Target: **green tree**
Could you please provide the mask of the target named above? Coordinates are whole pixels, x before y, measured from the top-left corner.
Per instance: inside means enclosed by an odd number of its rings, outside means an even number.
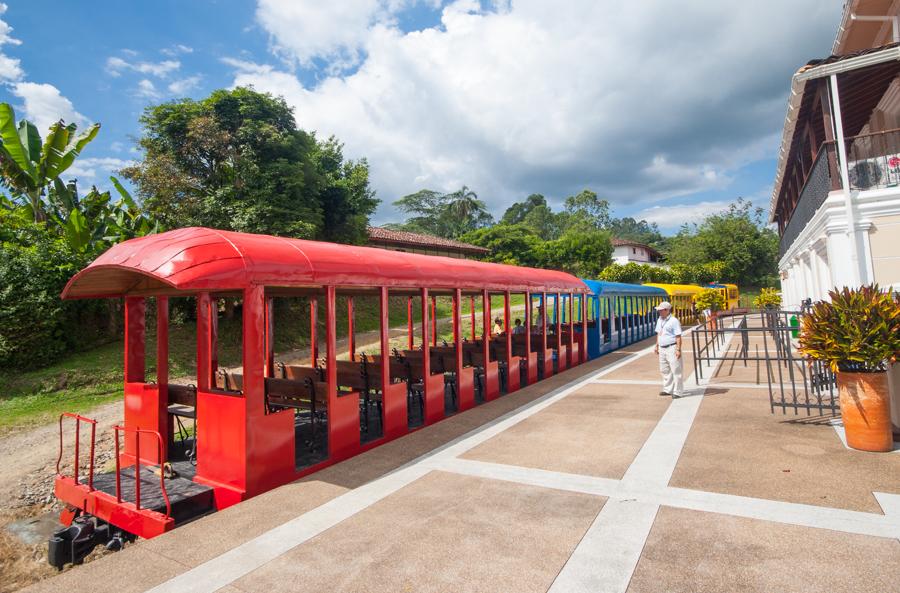
[[[240,87],[230,90],[218,90],[202,101],[183,99],[147,108],[142,117],[143,134],[138,143],[145,153],[142,162],[121,172],[134,183],[147,211],[168,228],[196,225],[232,230],[309,238],[326,238],[347,241],[362,241],[369,217],[378,204],[368,185],[368,167],[365,161],[344,162],[340,144],[333,138],[321,143],[313,135],[297,128],[292,110],[282,98]]]
[[[589,229],[600,230],[608,228],[611,220],[608,201],[599,198],[595,192],[585,189],[576,195],[566,198],[564,206],[564,224],[567,229],[575,226]]]
[[[35,125],[27,120],[16,121],[14,110],[8,103],[0,103],[0,184],[11,192],[14,201],[24,198],[34,221],[42,221],[46,218],[44,198],[48,186],[70,167],[80,153],[97,135],[101,124],[94,124],[81,134],[76,136],[77,127],[74,123],[66,125],[62,120],[52,124],[46,139],[42,139]]]
[[[698,265],[718,260],[725,265],[720,277],[715,279],[757,286],[774,284],[777,272],[778,240],[777,234],[765,225],[762,208],[754,208],[749,201],[738,199],[726,212],[711,215],[698,225],[684,227],[672,241],[668,262]]]
[[[525,225],[541,237],[547,240],[554,240],[560,237],[564,229],[562,218],[559,214],[553,212],[550,207],[545,204],[543,205],[537,205],[526,214],[522,222]]]
[[[490,226],[493,222],[484,202],[468,187],[464,186],[455,192],[445,193],[424,189],[396,200],[394,204],[399,210],[412,215],[404,223],[388,225],[392,228],[424,233],[446,238],[457,238],[464,234],[473,230]]]
[[[501,224],[474,230],[461,236],[459,240],[489,249],[491,253],[485,260],[493,262],[533,267],[542,265],[539,253],[543,240],[539,237],[528,227],[522,224]]]
[[[589,230],[569,229],[557,239],[544,242],[538,252],[543,267],[563,270],[578,276],[586,278],[596,278],[604,268],[610,264],[613,250],[609,234],[603,231]]]
[[[546,198],[540,194],[530,194],[524,201],[513,203],[504,213],[500,222],[504,224],[510,224],[510,225],[522,223],[527,215],[536,207],[541,206],[547,207]]]
[[[328,241],[358,244],[364,244],[368,238],[367,230],[369,218],[379,203],[370,187],[368,162],[364,159],[357,161],[345,161],[343,155],[343,146],[332,136],[326,142],[320,143],[315,154],[320,169],[325,177],[325,183],[320,195],[324,218],[321,238]]]

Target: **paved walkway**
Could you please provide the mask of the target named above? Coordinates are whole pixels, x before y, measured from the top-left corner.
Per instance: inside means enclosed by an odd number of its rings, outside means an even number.
[[[687,379],[689,396],[675,401],[659,396],[650,341],[612,354],[378,448],[309,477],[33,586],[32,591],[154,592],[159,593],[322,591],[562,592],[783,591],[880,592],[898,590],[900,568],[900,454],[866,454],[846,449],[828,421],[769,414],[768,392],[754,386],[754,377],[709,368],[704,380]]]

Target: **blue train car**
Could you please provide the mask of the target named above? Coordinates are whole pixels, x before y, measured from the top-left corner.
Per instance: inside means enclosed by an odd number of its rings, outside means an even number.
[[[581,279],[593,292],[588,298],[587,315],[587,350],[589,359],[593,359],[609,351],[646,338],[653,335],[658,314],[653,307],[667,298],[667,292],[660,288],[631,284]]]

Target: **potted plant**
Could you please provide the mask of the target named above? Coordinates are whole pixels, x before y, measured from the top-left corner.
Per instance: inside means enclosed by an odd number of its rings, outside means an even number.
[[[697,310],[703,311],[708,321],[712,322],[714,327],[716,323],[717,313],[725,308],[725,298],[721,290],[717,289],[708,288],[702,290],[694,296],[694,300]]]
[[[890,414],[890,403],[886,369],[900,354],[900,305],[889,292],[884,292],[875,284],[854,289],[846,288],[829,292],[830,302],[816,302],[801,321],[800,349],[804,354],[827,363],[836,375],[840,398],[840,406],[848,447],[866,451],[890,451],[893,447]]]

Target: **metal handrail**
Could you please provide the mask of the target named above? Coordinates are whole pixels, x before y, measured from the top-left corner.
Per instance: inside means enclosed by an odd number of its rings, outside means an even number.
[[[165,485],[164,467],[162,462],[163,442],[160,433],[153,430],[130,427],[119,425],[114,425],[115,440],[116,486],[116,497],[118,503],[122,502],[121,490],[119,432],[131,432],[135,434],[135,449],[134,453],[135,461],[135,509],[140,510],[140,500],[141,496],[140,485],[141,478],[140,443],[140,437],[141,433],[155,435],[158,443],[158,459],[160,459],[160,482],[161,492],[166,505],[166,518],[171,517],[171,506]]]
[[[91,435],[90,458],[88,481],[88,486],[89,490],[93,490],[93,479],[94,467],[96,427],[97,421],[74,413],[66,412],[62,412],[59,418],[59,453],[56,465],[56,474],[62,476],[60,467],[63,453],[63,433],[62,424],[65,417],[74,418],[76,423],[75,450],[75,455],[73,477],[75,483],[80,484],[78,475],[80,463],[80,425],[83,420],[91,425]]]

